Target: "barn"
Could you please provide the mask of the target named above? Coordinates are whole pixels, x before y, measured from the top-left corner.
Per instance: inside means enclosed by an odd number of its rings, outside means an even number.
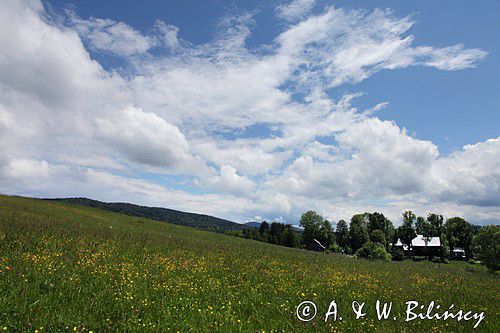
[[[407,252],[408,250],[411,251],[412,255],[417,256],[436,256],[441,255],[442,247],[441,241],[439,237],[426,237],[422,235],[417,235],[411,242],[410,249],[405,245],[398,239],[394,247],[400,247],[403,251]]]
[[[441,255],[441,251],[442,247],[440,237],[426,237],[422,235],[418,235],[412,240],[412,244],[411,246],[414,257],[415,256],[423,255],[428,256],[434,256]]]

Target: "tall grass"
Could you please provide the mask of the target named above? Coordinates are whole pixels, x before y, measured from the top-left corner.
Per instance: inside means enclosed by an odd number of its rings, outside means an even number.
[[[230,332],[352,332],[440,332],[470,332],[474,322],[419,320],[404,323],[405,302],[413,299],[425,304],[433,300],[447,307],[453,303],[456,308],[485,312],[486,317],[477,330],[481,332],[500,332],[498,277],[490,274],[481,267],[460,263],[444,264],[404,262],[374,262],[287,248],[89,208],[16,197],[0,196],[0,330],[20,332],[201,332],[225,331]],[[295,316],[296,306],[305,299],[315,301],[319,310],[318,318],[307,323],[301,322]],[[395,302],[391,320],[377,321],[374,309],[375,299]],[[343,320],[324,322],[321,317],[332,299],[336,300]],[[356,321],[350,307],[352,300],[365,301],[368,315]]]

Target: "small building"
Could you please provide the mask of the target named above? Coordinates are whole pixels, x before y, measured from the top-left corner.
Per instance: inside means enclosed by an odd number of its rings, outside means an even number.
[[[412,240],[412,244],[411,246],[413,255],[420,255],[429,256],[440,255],[442,246],[441,242],[439,237],[425,237],[422,235],[418,235]]]
[[[431,256],[440,255],[442,250],[442,245],[439,237],[425,237],[422,235],[417,235],[412,241],[409,250],[408,246],[401,243],[399,238],[394,246],[402,248],[404,252],[411,251],[412,255],[423,256]]]
[[[454,248],[451,252],[451,256],[453,259],[457,259],[464,260],[466,258],[465,251],[463,248]]]
[[[309,250],[317,251],[320,252],[324,252],[326,249],[326,247],[320,243],[317,239],[313,239],[313,242],[306,248]]]
[[[401,248],[404,251],[408,251],[408,246],[401,243],[400,239],[398,239],[396,243],[393,246]]]

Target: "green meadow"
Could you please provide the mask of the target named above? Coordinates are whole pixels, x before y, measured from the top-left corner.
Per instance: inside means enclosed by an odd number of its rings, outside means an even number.
[[[500,279],[481,266],[458,262],[447,264],[408,261],[398,262],[369,261],[340,255],[320,253],[283,247],[90,208],[17,197],[0,196],[0,330],[6,332],[280,332],[471,332],[475,321],[439,320],[416,320],[405,322],[406,301],[414,300],[424,305],[434,301],[447,310],[452,303],[455,309],[484,313],[484,317],[475,332],[500,332]],[[318,309],[318,317],[308,322],[300,322],[296,316],[296,306],[304,300],[314,301]],[[377,320],[375,306],[376,299],[394,304],[389,320]],[[324,322],[324,314],[332,300],[336,301],[341,320]],[[366,317],[355,319],[351,306],[353,300],[365,303]]]

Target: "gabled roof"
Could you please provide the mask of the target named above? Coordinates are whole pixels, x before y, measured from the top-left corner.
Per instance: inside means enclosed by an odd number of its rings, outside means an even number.
[[[439,247],[441,246],[441,242],[439,237],[425,237],[422,235],[417,235],[412,241],[412,247],[426,247],[424,246],[431,247]]]
[[[317,239],[313,238],[313,239],[323,250],[327,248],[321,244]]]
[[[395,245],[393,246],[402,247],[403,251],[407,251],[408,249],[408,245],[406,245],[402,244],[401,240],[399,238],[396,243],[397,244],[393,244]]]

